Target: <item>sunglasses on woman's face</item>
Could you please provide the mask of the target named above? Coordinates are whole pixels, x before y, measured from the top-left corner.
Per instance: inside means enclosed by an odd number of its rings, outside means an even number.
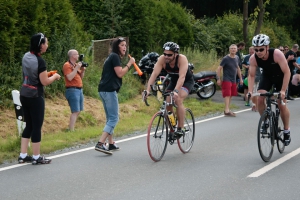
[[[262,52],[266,49],[265,48],[261,48],[259,49],[254,49],[256,53],[257,52]]]

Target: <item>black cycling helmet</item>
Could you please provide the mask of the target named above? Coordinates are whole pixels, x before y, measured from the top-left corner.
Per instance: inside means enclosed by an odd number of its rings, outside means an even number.
[[[270,40],[268,36],[264,34],[259,34],[255,36],[254,36],[252,41],[252,45],[255,46],[265,46],[270,44]]]
[[[168,42],[164,44],[163,47],[164,50],[169,50],[174,52],[177,53],[179,52],[179,45],[173,42]]]

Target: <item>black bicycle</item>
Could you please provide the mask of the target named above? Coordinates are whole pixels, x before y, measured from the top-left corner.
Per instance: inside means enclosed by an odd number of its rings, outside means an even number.
[[[176,107],[173,100],[173,92],[168,93],[162,93],[164,99],[159,111],[154,114],[149,124],[147,134],[147,142],[148,152],[151,159],[156,162],[161,160],[166,152],[167,145],[168,141],[170,145],[174,144],[176,140],[178,145],[178,146],[182,153],[188,153],[191,149],[193,145],[194,141],[195,133],[195,123],[194,116],[191,110],[188,108],[185,109],[185,113],[184,126],[182,129],[184,130],[184,134],[179,138],[174,134],[177,129],[177,119],[175,115],[171,118],[168,113],[166,107],[168,106],[172,106]],[[170,102],[166,102],[166,96],[170,96]],[[142,98],[147,106],[149,106],[146,98]],[[146,95],[146,91],[144,91],[144,95]]]
[[[277,100],[280,100],[280,92],[268,92],[263,94],[259,93],[253,94],[252,96],[266,96],[266,102],[267,106],[260,118],[258,125],[257,140],[258,138],[258,147],[261,158],[266,162],[270,160],[273,154],[273,150],[275,142],[277,143],[278,152],[283,153],[285,146],[284,139],[284,135],[283,131],[284,131],[283,123],[281,118]],[[285,104],[281,99],[281,104],[285,106]]]

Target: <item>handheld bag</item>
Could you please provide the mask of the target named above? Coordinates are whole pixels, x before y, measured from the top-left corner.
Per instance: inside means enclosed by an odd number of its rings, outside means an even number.
[[[28,78],[26,75],[25,78],[24,83],[23,83],[20,91],[20,95],[26,97],[30,98],[34,98],[38,97],[38,88],[35,86],[28,84],[27,85],[28,80]]]

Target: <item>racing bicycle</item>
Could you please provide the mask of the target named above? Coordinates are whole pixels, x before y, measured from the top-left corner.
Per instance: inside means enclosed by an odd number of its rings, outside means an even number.
[[[162,159],[166,151],[168,142],[171,146],[172,145],[177,142],[179,148],[182,153],[188,153],[191,149],[193,145],[194,141],[195,133],[195,123],[194,116],[192,112],[189,108],[185,108],[185,112],[184,127],[183,126],[184,133],[182,137],[178,137],[174,134],[177,129],[177,120],[175,115],[173,119],[169,117],[168,112],[166,108],[169,106],[177,107],[174,102],[173,98],[174,92],[166,92],[162,94],[163,97],[163,101],[159,111],[154,114],[149,124],[147,132],[147,146],[149,155],[152,160],[156,162]],[[148,92],[144,91],[143,98],[144,102],[148,107],[149,105],[145,96]],[[167,96],[170,96],[170,102],[167,102]],[[171,120],[175,119],[174,122]]]
[[[283,153],[285,146],[284,139],[284,135],[283,131],[284,131],[283,123],[281,118],[277,100],[280,99],[280,92],[268,92],[263,94],[259,93],[252,94],[252,96],[266,96],[266,102],[267,106],[260,118],[258,125],[257,137],[258,143],[258,147],[259,153],[263,161],[268,162],[271,158],[273,154],[273,148],[276,141],[279,153]],[[281,99],[281,104],[285,106],[285,104]]]

